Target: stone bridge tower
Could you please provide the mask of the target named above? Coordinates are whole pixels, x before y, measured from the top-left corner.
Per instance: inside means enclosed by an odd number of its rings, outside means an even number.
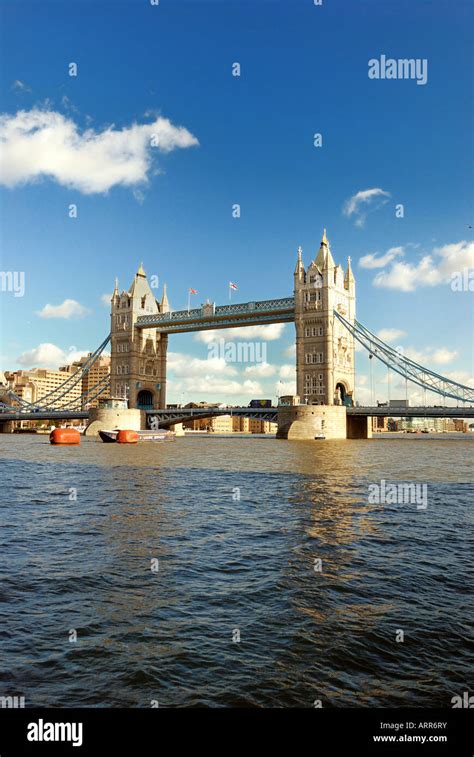
[[[332,313],[335,308],[348,320],[353,321],[355,317],[355,280],[352,272],[350,258],[345,273],[340,265],[334,263],[325,229],[320,248],[315,258],[305,270],[300,247],[294,277],[296,342],[297,393],[302,404],[339,405],[352,405],[354,400],[355,367],[354,339]]]
[[[129,290],[119,292],[117,279],[111,302],[111,385],[110,389],[112,398],[128,398],[129,408],[153,409],[166,406],[166,379],[167,335],[161,334],[154,328],[142,329],[136,327],[136,321],[139,316],[170,311],[165,287],[160,304],[155,298],[142,265],[140,265]]]

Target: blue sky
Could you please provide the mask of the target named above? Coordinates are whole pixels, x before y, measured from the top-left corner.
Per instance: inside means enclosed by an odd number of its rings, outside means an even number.
[[[101,297],[112,291],[115,274],[127,289],[139,263],[165,283],[173,309],[186,307],[188,286],[197,288],[196,305],[208,297],[218,303],[227,302],[229,279],[239,284],[235,301],[290,296],[297,247],[301,244],[306,264],[315,256],[325,226],[336,263],[351,255],[357,282],[357,317],[374,332],[381,332],[431,368],[467,384],[472,370],[472,292],[451,290],[451,274],[473,265],[472,224],[472,115],[468,106],[472,85],[472,5],[467,2],[406,2],[398,0],[326,0],[318,7],[311,0],[232,2],[105,2],[16,2],[1,2],[1,43],[2,137],[9,151],[0,189],[2,271],[25,271],[25,296],[0,292],[3,327],[1,369],[25,368],[95,347],[109,331],[109,312]],[[236,402],[275,394],[278,380],[290,389],[294,330],[290,324],[266,342],[269,368],[234,365],[213,370],[206,363],[208,345],[191,334],[171,338],[169,400],[210,399]],[[424,86],[413,80],[370,80],[367,61],[381,57],[427,59],[428,79]],[[144,147],[147,126],[169,118],[171,151]],[[367,358],[359,355],[359,399],[367,399]],[[90,148],[103,168],[95,178],[86,167]],[[48,318],[38,315],[47,305],[61,306]],[[42,155],[38,165],[38,132],[43,129]],[[241,77],[232,76],[232,63],[241,63]],[[241,205],[241,218],[231,217],[234,203]],[[322,147],[314,147],[313,134],[322,133]],[[404,204],[404,218],[396,218],[395,205]],[[77,205],[77,219],[67,215],[71,203]],[[77,63],[77,76],[69,77],[69,63]],[[343,212],[352,197],[354,213]],[[386,399],[382,382],[376,398]],[[184,354],[195,360],[186,370]]]

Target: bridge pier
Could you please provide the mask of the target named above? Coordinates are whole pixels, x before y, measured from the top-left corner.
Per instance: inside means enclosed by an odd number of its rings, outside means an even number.
[[[101,407],[97,408],[92,408],[89,412],[89,422],[85,431],[85,436],[91,436],[98,435],[99,430],[108,430],[116,428],[136,430],[141,430],[146,428],[146,412],[138,409],[132,409],[116,407]]]
[[[175,433],[177,437],[183,437],[185,436],[185,432],[184,428],[183,423],[177,423],[170,429],[174,430]]]
[[[293,440],[313,440],[322,434],[327,439],[347,439],[346,406],[327,405],[305,405],[283,406],[278,407],[278,423],[277,438]]]
[[[5,421],[0,423],[0,433],[13,433],[15,422],[13,421]]]
[[[372,418],[365,416],[347,416],[347,439],[365,439],[372,438]]]

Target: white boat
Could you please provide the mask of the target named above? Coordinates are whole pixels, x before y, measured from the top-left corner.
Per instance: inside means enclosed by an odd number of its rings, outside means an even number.
[[[154,442],[173,441],[175,438],[175,433],[165,429],[153,431],[154,430],[149,430],[137,431],[139,442]],[[115,443],[120,429],[114,429],[112,430],[100,430],[99,435],[103,442],[108,443]]]

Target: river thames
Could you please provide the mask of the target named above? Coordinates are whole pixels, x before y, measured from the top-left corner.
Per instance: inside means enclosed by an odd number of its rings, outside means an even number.
[[[5,435],[1,437],[0,635],[2,652],[0,696],[24,696],[26,706],[85,706],[160,707],[205,706],[322,707],[451,707],[451,698],[470,689],[473,615],[470,597],[473,581],[472,459],[474,435],[378,438],[368,441],[285,442],[269,438],[184,438],[165,444],[112,445],[84,438],[79,447],[51,447],[47,436]],[[369,487],[382,481],[426,484],[427,504],[370,502]]]

